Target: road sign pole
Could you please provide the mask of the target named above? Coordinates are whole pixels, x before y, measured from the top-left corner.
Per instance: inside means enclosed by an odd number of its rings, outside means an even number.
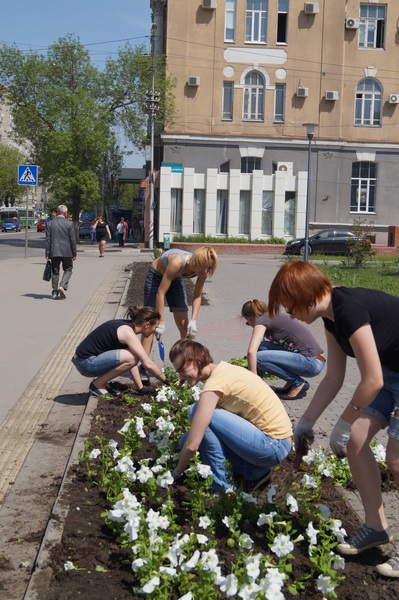
[[[27,258],[28,246],[28,204],[29,194],[28,192],[29,188],[30,187],[26,186],[26,214],[25,233],[25,259]]]

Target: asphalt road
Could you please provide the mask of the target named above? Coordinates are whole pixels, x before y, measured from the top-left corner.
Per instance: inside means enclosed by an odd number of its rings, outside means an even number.
[[[8,232],[6,233],[0,232],[0,260],[4,260],[12,258],[25,258],[25,230],[23,230],[19,233],[13,232]],[[27,258],[32,257],[44,257],[45,239],[45,232],[37,232],[36,229],[28,229],[28,237]]]

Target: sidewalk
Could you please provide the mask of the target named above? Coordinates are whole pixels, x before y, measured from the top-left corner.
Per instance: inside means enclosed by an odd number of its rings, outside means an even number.
[[[90,418],[86,410],[88,396],[87,381],[69,363],[77,342],[91,329],[101,322],[115,317],[128,279],[125,267],[135,261],[150,261],[153,255],[126,248],[121,252],[108,252],[104,260],[99,262],[96,248],[86,246],[80,248],[67,299],[63,301],[49,300],[50,285],[40,279],[45,263],[38,259],[0,261],[0,274],[10,282],[3,294],[3,325],[3,339],[7,341],[7,348],[1,350],[2,377],[8,393],[2,396],[9,409],[2,408],[0,423],[0,456],[13,440],[2,438],[4,424],[24,397],[29,396],[29,408],[22,416],[28,430],[35,405],[43,400],[49,411],[27,433],[36,440],[25,460],[8,484],[10,490],[0,510],[0,551],[12,556],[15,570],[24,562],[32,566],[63,475],[84,413]],[[245,356],[252,330],[240,318],[241,305],[246,301],[257,297],[267,300],[269,286],[281,263],[281,256],[220,256],[219,266],[213,277],[205,284],[205,294],[210,305],[200,307],[197,341],[207,345],[215,362]],[[339,395],[318,422],[315,430],[317,443],[327,448],[329,435],[336,420],[350,399],[359,379],[354,359],[349,359],[345,384]],[[306,398],[284,404],[295,425],[304,411],[322,375],[309,380],[310,389]],[[163,338],[167,366],[169,349],[177,339],[177,330],[170,312],[165,312],[166,332]],[[386,509],[395,540],[399,540],[399,530],[396,520],[397,494],[391,494]],[[17,580],[14,586],[11,574],[7,583],[8,600],[20,600],[23,596]],[[310,327],[323,348],[326,344],[321,320]],[[362,518],[362,511],[355,494],[350,494],[350,500]],[[152,358],[161,367],[157,344],[153,345]],[[26,508],[29,507],[30,523],[26,522]],[[379,436],[386,445],[386,433]],[[17,538],[24,540],[23,545],[16,542]],[[12,454],[5,466],[14,459]]]

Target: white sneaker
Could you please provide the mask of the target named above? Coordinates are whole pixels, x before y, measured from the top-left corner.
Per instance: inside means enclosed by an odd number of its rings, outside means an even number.
[[[65,299],[66,297],[66,290],[64,290],[64,288],[60,286],[58,289],[59,294],[62,299]]]
[[[397,551],[395,555],[388,560],[387,562],[380,564],[376,566],[376,571],[381,575],[388,577],[395,578],[399,578],[399,551]]]

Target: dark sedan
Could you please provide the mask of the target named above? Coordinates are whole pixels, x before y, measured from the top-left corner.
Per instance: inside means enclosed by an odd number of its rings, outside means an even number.
[[[326,229],[309,236],[309,246],[308,250],[309,254],[315,253],[339,255],[343,255],[348,254],[349,246],[349,242],[356,240],[356,236],[351,231],[334,229]],[[289,255],[298,254],[303,255],[305,250],[305,238],[298,239],[294,239],[288,242],[285,249],[284,254]]]

